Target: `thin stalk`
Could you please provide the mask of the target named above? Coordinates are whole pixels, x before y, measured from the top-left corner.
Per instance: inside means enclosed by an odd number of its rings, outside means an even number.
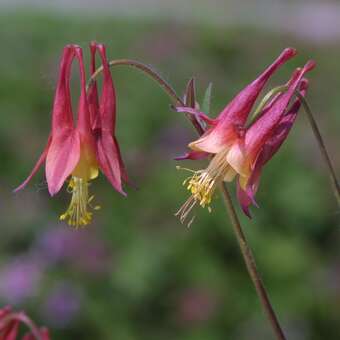
[[[254,285],[257,294],[267,317],[278,340],[286,340],[283,332],[270,301],[267,293],[257,269],[255,260],[242,228],[232,201],[226,186],[222,183],[221,190],[229,217],[243,257],[249,274]],[[125,59],[115,60],[109,62],[109,66],[124,65],[133,67],[142,71],[158,83],[175,103],[185,107],[185,104],[182,99],[178,96],[172,87],[158,73],[148,66],[136,61]],[[204,130],[197,120],[191,115],[185,115],[193,124],[199,135],[203,134]],[[102,70],[102,66],[95,71],[95,72],[89,80],[87,88],[88,88]]]
[[[116,59],[118,60],[113,60],[108,63],[110,67],[121,65],[129,66],[137,69],[143,72],[159,84],[168,95],[174,103],[180,106],[185,106],[184,101],[178,96],[173,88],[165,79],[161,77],[159,73],[152,68],[152,67],[142,63],[134,60],[124,59]],[[202,127],[195,117],[187,113],[186,116],[191,122],[199,133],[202,134],[204,131]],[[93,74],[89,80],[87,86],[87,90],[95,80],[95,79],[103,70],[103,66],[100,66]]]
[[[266,315],[271,324],[277,339],[284,340],[286,339],[277,317],[273,308],[270,302],[268,294],[266,290],[262,281],[260,273],[258,272],[254,256],[251,249],[248,244],[246,237],[244,233],[235,209],[229,192],[225,183],[221,183],[220,189],[222,192],[225,205],[228,212],[228,215],[232,223],[233,229],[237,239],[244,260],[250,277],[255,287],[258,296],[260,300]]]
[[[303,106],[312,129],[320,150],[321,154],[328,169],[333,189],[334,194],[337,200],[338,204],[340,208],[340,186],[331,160],[326,147],[319,129],[315,119],[313,115],[309,105],[305,98],[298,92],[296,91],[295,95],[299,98]]]

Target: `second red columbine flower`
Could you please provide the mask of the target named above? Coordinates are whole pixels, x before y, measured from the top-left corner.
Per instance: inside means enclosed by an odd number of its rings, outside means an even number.
[[[94,71],[96,50],[98,50],[103,63],[104,75],[102,94],[99,101],[97,97],[97,91],[95,82],[93,82],[87,95],[86,90],[86,77],[82,49],[76,45],[69,45],[64,48],[60,64],[59,76],[54,101],[52,113],[52,126],[47,145],[30,175],[15,191],[22,189],[32,178],[44,162],[46,163],[45,173],[49,192],[51,196],[59,192],[65,181],[69,178],[68,190],[72,195],[70,204],[65,213],[60,216],[62,220],[66,219],[70,225],[78,227],[91,223],[93,211],[100,207],[92,205],[93,197],[89,193],[89,183],[98,176],[100,168],[115,189],[123,195],[122,184],[122,177],[127,179],[117,141],[114,135],[114,130],[116,110],[116,100],[114,88],[107,60],[104,46],[91,43],[92,64],[92,74]],[[80,94],[78,106],[77,124],[74,123],[70,91],[71,65],[75,57],[77,58],[80,72]]]
[[[255,204],[254,196],[258,188],[260,172],[263,166],[274,154],[287,136],[301,104],[298,99],[290,108],[290,102],[296,90],[300,91],[303,96],[307,88],[307,81],[303,78],[306,72],[310,71],[315,66],[314,62],[308,62],[304,68],[295,71],[287,85],[287,91],[274,97],[261,112],[261,116],[248,129],[246,125],[247,119],[257,98],[270,76],[284,63],[296,54],[294,49],[289,48],[284,50],[278,58],[261,75],[238,94],[226,107],[216,119],[210,119],[205,114],[192,109],[184,108],[176,108],[181,112],[188,112],[205,121],[208,126],[207,131],[197,140],[188,145],[193,151],[177,159],[200,159],[208,156],[212,157],[207,169],[195,171],[184,183],[192,194],[177,213],[183,223],[189,213],[196,204],[209,209],[216,188],[222,181],[231,182],[238,174],[238,197],[244,212],[249,216],[249,207],[251,203]]]

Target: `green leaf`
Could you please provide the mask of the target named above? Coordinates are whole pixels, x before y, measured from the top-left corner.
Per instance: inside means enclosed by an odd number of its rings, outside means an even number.
[[[205,92],[202,105],[202,112],[209,114],[210,112],[211,94],[212,90],[212,83],[209,83],[209,84]]]

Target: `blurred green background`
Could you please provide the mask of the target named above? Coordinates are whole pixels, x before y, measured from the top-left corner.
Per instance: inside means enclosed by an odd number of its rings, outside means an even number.
[[[176,171],[174,157],[185,152],[187,143],[196,135],[184,117],[170,110],[168,97],[151,81],[134,69],[119,66],[112,71],[118,94],[118,136],[130,177],[138,186],[138,190],[127,188],[129,198],[123,198],[113,190],[102,176],[90,187],[102,209],[95,214],[94,223],[85,229],[77,231],[58,221],[58,215],[65,210],[70,198],[64,189],[54,198],[49,198],[42,170],[25,190],[17,194],[11,192],[29,173],[45,144],[50,129],[50,115],[61,50],[66,43],[79,43],[85,50],[85,57],[89,60],[88,43],[94,39],[107,45],[109,58],[133,58],[155,66],[181,95],[189,78],[195,75],[200,99],[209,82],[213,82],[212,115],[216,115],[238,91],[251,81],[288,45],[297,48],[300,53],[273,77],[269,87],[284,83],[293,69],[312,57],[319,65],[311,74],[309,99],[337,169],[339,170],[340,80],[338,27],[321,32],[310,23],[322,13],[332,16],[333,10],[313,12],[305,1],[307,17],[277,15],[282,21],[276,21],[265,1],[261,1],[262,17],[271,19],[257,24],[248,11],[215,6],[213,12],[199,12],[192,1],[183,11],[180,3],[175,2],[172,15],[165,15],[166,10],[159,5],[159,12],[128,10],[121,16],[110,6],[103,12],[68,10],[66,4],[63,10],[7,8],[1,12],[0,113],[0,214],[1,218],[0,257],[0,305],[11,304],[17,309],[25,309],[37,323],[51,328],[52,339],[157,340],[274,339],[247,273],[223,205],[218,196],[214,201],[212,214],[198,209],[195,222],[189,230],[172,215],[189,196],[181,184],[187,173]],[[326,171],[307,121],[302,112],[287,142],[265,169],[257,197],[261,209],[253,209],[253,220],[239,214],[275,308],[289,339],[340,339],[340,244],[339,212],[331,191]],[[205,165],[187,162],[185,166],[196,168]],[[324,14],[321,19],[325,26],[331,22]],[[74,80],[74,97],[79,87]]]

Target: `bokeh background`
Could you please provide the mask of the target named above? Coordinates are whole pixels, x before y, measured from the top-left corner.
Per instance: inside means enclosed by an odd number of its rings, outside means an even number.
[[[26,310],[37,322],[50,327],[52,339],[157,340],[274,339],[244,266],[234,235],[219,197],[215,198],[212,215],[203,210],[198,211],[195,223],[188,230],[172,215],[187,198],[187,193],[181,184],[187,173],[176,171],[174,157],[184,152],[188,143],[196,135],[184,117],[171,111],[168,98],[154,83],[135,70],[122,67],[113,70],[118,96],[118,136],[130,176],[138,186],[138,191],[127,187],[128,199],[123,198],[110,187],[102,176],[90,187],[102,209],[95,216],[94,223],[85,229],[76,231],[57,220],[66,207],[70,197],[64,190],[54,198],[49,198],[42,170],[24,191],[13,195],[12,190],[28,174],[45,144],[49,133],[51,108],[60,54],[64,45],[71,42],[83,45],[88,60],[87,43],[94,39],[107,44],[109,58],[132,58],[154,65],[181,95],[190,76],[195,76],[200,100],[209,82],[213,82],[212,115],[216,115],[239,90],[252,80],[287,46],[296,47],[300,53],[272,78],[271,87],[285,82],[291,71],[309,58],[314,58],[319,66],[311,74],[311,87],[308,97],[338,172],[340,168],[339,141],[340,113],[340,4],[335,1],[210,1],[112,0],[83,1],[1,0],[0,5],[0,209],[1,223],[0,252],[0,304]],[[289,338],[299,340],[340,339],[340,215],[331,191],[327,174],[303,111],[287,142],[265,169],[258,195],[259,209],[254,209],[252,221],[239,214],[276,310]],[[73,93],[77,97],[78,85],[75,79]],[[185,163],[192,168],[204,165]]]

